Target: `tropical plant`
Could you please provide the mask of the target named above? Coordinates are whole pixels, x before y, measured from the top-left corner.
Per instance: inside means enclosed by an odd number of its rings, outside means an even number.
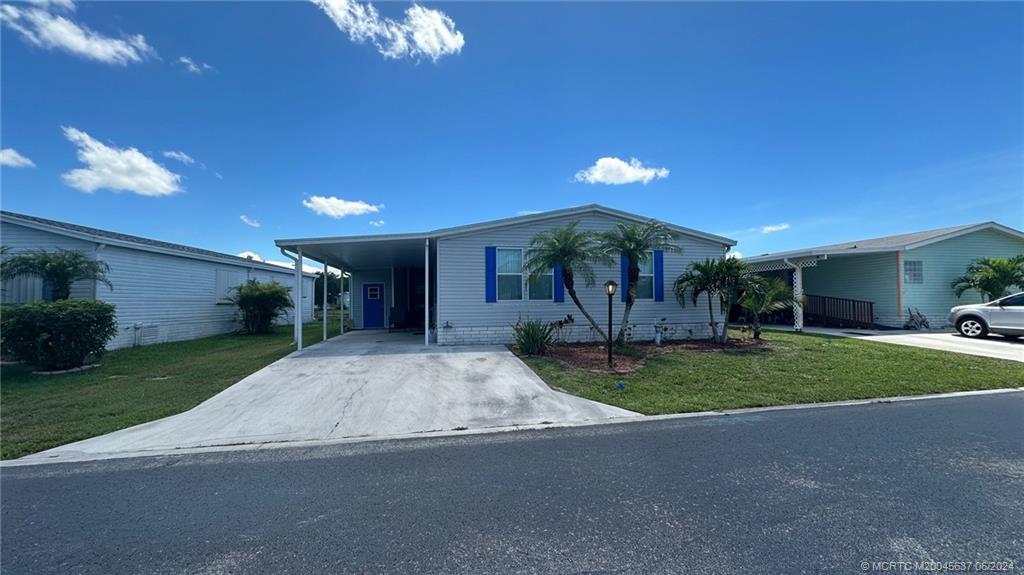
[[[791,307],[796,303],[792,289],[779,277],[759,278],[753,275],[750,280],[746,282],[745,289],[738,301],[740,306],[752,315],[753,336],[755,340],[760,340],[762,331],[761,320],[764,315]]]
[[[687,270],[676,279],[674,285],[675,296],[680,305],[685,308],[688,297],[696,307],[699,298],[702,294],[707,296],[709,319],[709,324],[714,342],[719,340],[717,325],[714,316],[713,298],[718,297],[722,288],[719,270],[719,261],[707,258],[702,261],[692,261]]]
[[[62,300],[51,303],[37,302],[5,308],[0,327],[4,353],[9,353],[18,359],[44,370],[63,370],[82,366],[90,357],[98,357],[103,353],[106,343],[117,333],[115,307],[105,302],[88,300]]]
[[[724,324],[720,334],[714,316],[713,298],[718,298],[720,311],[723,315],[727,314],[730,304],[737,299],[752,285],[759,281],[756,275],[750,273],[747,264],[736,258],[723,258],[692,262],[686,272],[678,277],[674,285],[675,296],[682,307],[686,306],[687,295],[696,307],[700,295],[706,294],[708,298],[709,324],[712,332],[712,339],[724,343],[729,335]]]
[[[82,252],[71,250],[59,249],[52,252],[39,250],[13,255],[4,255],[0,268],[0,278],[7,280],[24,275],[36,276],[42,279],[45,285],[50,287],[53,301],[69,299],[72,284],[80,280],[95,280],[113,289],[106,275],[110,268],[105,262],[94,259]]]
[[[680,248],[673,243],[678,235],[661,222],[650,220],[642,224],[632,223],[617,223],[614,229],[598,234],[599,247],[605,261],[614,261],[612,257],[615,254],[627,258],[627,285],[621,286],[626,296],[623,314],[616,342],[620,344],[624,343],[630,312],[636,300],[636,291],[640,273],[640,264],[650,258],[650,253],[656,250],[667,252],[681,252]]]
[[[242,311],[243,326],[246,332],[253,334],[266,333],[270,331],[275,320],[293,306],[289,293],[289,288],[276,282],[266,282],[262,283],[256,280],[250,280],[245,283],[233,288],[231,300]]]
[[[958,299],[967,291],[972,289],[980,293],[987,302],[1009,295],[1009,288],[1015,286],[1020,289],[1024,289],[1024,253],[1010,258],[979,258],[975,260],[968,266],[965,274],[954,281],[951,285]]]
[[[516,345],[520,352],[527,355],[543,355],[551,344],[553,340],[553,334],[556,327],[554,324],[535,319],[525,320],[520,320],[513,325],[514,339]]]
[[[579,223],[575,221],[563,226],[553,228],[536,234],[532,239],[526,266],[528,273],[532,279],[548,273],[552,270],[560,270],[563,285],[570,298],[593,329],[605,340],[608,336],[584,307],[580,300],[576,291],[576,280],[581,277],[588,288],[595,284],[595,276],[592,263],[606,260],[599,250],[593,233],[576,229]]]

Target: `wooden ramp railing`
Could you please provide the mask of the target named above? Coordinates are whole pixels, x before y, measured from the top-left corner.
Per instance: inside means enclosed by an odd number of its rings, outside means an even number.
[[[874,327],[873,302],[833,297],[806,294],[804,305],[804,320],[807,325],[813,325],[825,327],[838,327],[842,328],[853,327],[870,329]]]

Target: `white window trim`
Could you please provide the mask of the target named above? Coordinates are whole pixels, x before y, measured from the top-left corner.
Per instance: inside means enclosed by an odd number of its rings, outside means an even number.
[[[637,295],[636,300],[647,300],[654,301],[654,284],[655,280],[654,259],[654,251],[648,251],[648,259],[651,263],[651,273],[648,274],[641,272],[638,277],[637,287],[639,284],[639,279],[642,277],[650,277],[651,279],[652,292],[650,297],[642,297]]]
[[[518,247],[507,247],[495,246],[495,301],[499,303],[505,301],[518,302],[524,301],[529,295],[525,292],[528,288],[525,278],[527,274],[525,272],[525,252],[524,248]],[[509,251],[520,251],[520,260],[524,267],[518,274],[498,271],[497,253],[502,250]],[[517,299],[500,297],[500,288],[498,280],[503,275],[520,275],[521,291],[520,298]]]

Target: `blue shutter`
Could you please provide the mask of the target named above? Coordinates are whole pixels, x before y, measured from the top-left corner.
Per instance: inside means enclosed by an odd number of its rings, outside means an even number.
[[[564,285],[562,275],[562,268],[560,265],[556,265],[553,269],[553,282],[554,302],[560,303],[565,301]]]
[[[629,258],[624,255],[620,255],[620,284],[619,289],[621,293],[621,301],[626,303],[628,290],[628,280]]]
[[[489,303],[497,302],[496,285],[496,248],[493,246],[487,246],[485,249],[485,278],[486,294],[485,301]]]
[[[654,291],[654,301],[659,302],[664,301],[663,254],[663,250],[655,250],[653,255]]]

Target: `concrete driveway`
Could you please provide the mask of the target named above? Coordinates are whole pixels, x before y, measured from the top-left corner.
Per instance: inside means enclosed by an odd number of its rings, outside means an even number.
[[[845,337],[931,349],[1024,362],[1024,340],[1020,339],[1015,340],[995,335],[980,339],[971,339],[949,331],[878,330],[848,329],[805,327],[804,332]],[[787,330],[792,331],[791,327]]]
[[[552,390],[511,352],[500,346],[423,347],[422,336],[376,332],[353,332],[289,355],[253,374],[188,412],[28,456],[22,460],[75,460],[174,451],[183,449],[279,442],[324,441],[373,436],[392,436],[411,433],[504,427],[548,423],[578,423],[639,414]]]

